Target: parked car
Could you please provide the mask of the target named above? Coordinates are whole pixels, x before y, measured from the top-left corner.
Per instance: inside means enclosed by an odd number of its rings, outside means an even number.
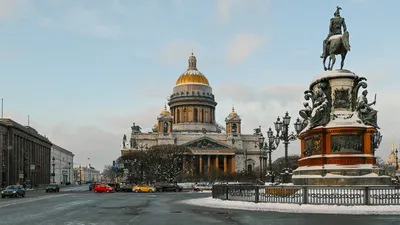
[[[8,197],[25,197],[25,190],[22,186],[18,185],[9,185],[11,186],[7,186],[2,192],[1,190],[1,197],[4,198],[7,196]]]
[[[49,184],[50,185],[47,185],[46,190],[47,194],[49,192],[59,192],[60,190],[60,188],[58,184]]]
[[[199,183],[201,184],[196,184],[192,186],[193,191],[208,191],[212,190],[212,185],[207,184],[203,183]]]
[[[106,185],[110,185],[108,186],[113,187],[116,192],[118,192],[122,189],[121,188],[119,183],[109,183]]]
[[[101,193],[108,193],[115,192],[114,188],[113,188],[108,185],[104,184],[99,184],[101,185],[96,185],[94,189],[94,192]]]
[[[89,186],[89,191],[93,191],[97,185],[100,185],[97,183],[91,183]]]
[[[181,192],[183,189],[182,187],[175,183],[176,184],[172,183],[157,183],[155,186],[156,191],[160,192],[169,191]]]
[[[132,189],[132,191],[137,193],[140,192],[155,192],[155,189],[152,187],[148,185],[144,184],[139,184],[141,185],[135,185]]]
[[[132,184],[125,184],[127,183],[123,184],[120,186],[120,190],[124,192],[132,192],[133,188],[134,185]]]

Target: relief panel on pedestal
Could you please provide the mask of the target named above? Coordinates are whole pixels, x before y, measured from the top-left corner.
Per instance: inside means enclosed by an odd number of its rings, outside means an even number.
[[[336,109],[350,109],[350,105],[351,101],[350,97],[350,93],[349,89],[345,89],[342,87],[343,88],[334,90],[333,96],[334,98],[333,103],[333,107]]]
[[[361,135],[357,134],[346,134],[342,135],[332,135],[331,138],[331,153],[363,153],[363,139]]]
[[[321,154],[321,139],[319,135],[315,135],[311,137],[310,137],[305,140],[305,144],[304,155],[306,157],[317,154]]]

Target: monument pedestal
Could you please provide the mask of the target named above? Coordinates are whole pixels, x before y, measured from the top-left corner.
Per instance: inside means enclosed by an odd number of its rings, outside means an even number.
[[[352,72],[347,70],[326,71],[313,79],[309,90],[305,92],[305,100],[311,100],[312,107],[305,103],[305,109],[301,110],[300,114],[303,118],[303,130],[297,135],[301,142],[301,157],[299,161],[299,168],[294,171],[292,179],[295,185],[391,185],[391,178],[386,176],[380,176],[379,169],[376,165],[376,158],[374,154],[377,143],[375,136],[378,128],[376,124],[377,118],[377,112],[368,104],[365,90],[362,95],[358,96],[359,89],[368,87],[364,77],[359,77]]]

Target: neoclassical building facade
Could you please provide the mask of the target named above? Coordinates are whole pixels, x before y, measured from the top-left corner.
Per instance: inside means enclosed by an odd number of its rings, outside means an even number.
[[[196,57],[192,53],[188,61],[188,69],[178,78],[168,101],[169,111],[166,104],[157,118],[157,122],[154,126],[151,132],[143,133],[138,125],[133,124],[129,141],[124,134],[121,147],[121,154],[133,151],[144,150],[156,145],[169,144],[187,146],[191,151],[192,155],[191,159],[195,169],[195,174],[204,174],[216,169],[227,173],[231,173],[246,170],[252,170],[260,165],[260,151],[258,145],[258,134],[242,134],[241,119],[232,106],[232,112],[225,118],[225,126],[219,125],[216,121],[216,111],[217,103],[209,82],[205,75],[198,70]],[[266,163],[266,158],[262,157],[262,164]]]

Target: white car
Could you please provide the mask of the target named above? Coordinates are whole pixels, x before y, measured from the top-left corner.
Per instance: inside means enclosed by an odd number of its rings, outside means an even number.
[[[211,191],[212,189],[212,185],[206,184],[196,184],[192,186],[193,191]]]

